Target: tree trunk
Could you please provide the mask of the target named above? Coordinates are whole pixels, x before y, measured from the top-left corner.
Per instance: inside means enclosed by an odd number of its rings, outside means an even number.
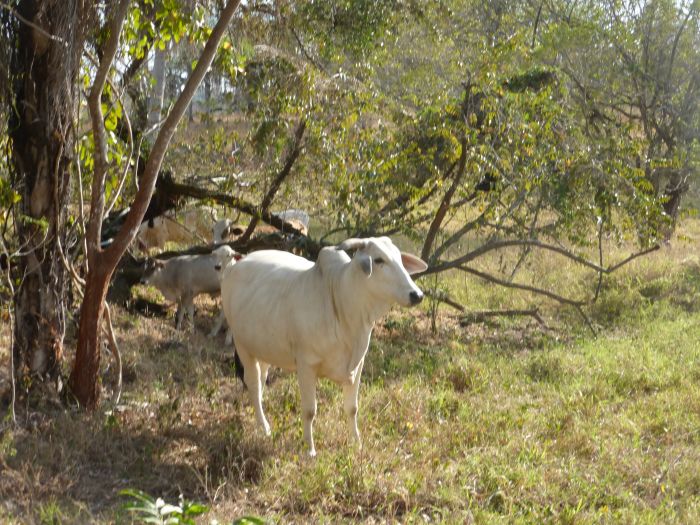
[[[674,229],[677,222],[682,198],[689,189],[689,185],[682,171],[682,170],[675,169],[670,171],[664,193],[665,201],[663,206],[665,212],[671,219]]]
[[[228,0],[183,90],[162,125],[145,166],[138,191],[122,226],[109,247],[102,249],[100,245],[101,229],[104,211],[104,185],[107,162],[107,150],[103,118],[100,101],[106,78],[117,51],[118,39],[126,12],[127,5],[121,0],[110,26],[110,34],[88,98],[95,144],[95,172],[93,176],[90,216],[87,232],[87,244],[89,268],[86,278],[86,289],[81,312],[77,353],[70,379],[70,386],[78,402],[87,409],[97,407],[100,395],[98,377],[100,357],[101,326],[105,298],[109,282],[119,261],[135,237],[148,207],[165,153],[175,131],[214,57],[219,44],[240,0]]]
[[[104,311],[104,302],[111,275],[103,272],[92,272],[86,283],[85,291],[81,308],[78,336],[78,344],[75,361],[70,380],[73,395],[80,401],[84,403],[86,408],[91,409],[95,407],[99,399],[99,383],[93,379],[98,377],[100,362],[101,333],[100,328]],[[97,269],[106,265],[98,264]]]
[[[73,119],[75,108],[75,82],[79,68],[79,58],[83,43],[81,3],[73,0],[36,1],[26,0],[16,5],[17,12],[35,25],[21,24],[16,25],[16,43],[12,49],[10,69],[12,81],[13,110],[9,112],[9,132],[12,142],[12,168],[16,184],[21,194],[16,225],[18,242],[24,255],[20,258],[16,274],[21,280],[14,297],[15,319],[15,337],[13,351],[17,384],[26,390],[35,379],[54,380],[58,377],[63,353],[66,302],[69,288],[68,275],[64,266],[70,170],[74,149]]]

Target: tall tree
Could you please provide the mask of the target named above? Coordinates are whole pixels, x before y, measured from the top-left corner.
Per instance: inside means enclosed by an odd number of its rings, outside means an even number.
[[[113,67],[123,23],[126,16],[129,0],[121,0],[110,22],[108,39],[88,98],[95,148],[95,157],[89,221],[87,231],[87,251],[89,268],[86,279],[84,299],[81,306],[76,357],[70,378],[70,384],[74,395],[84,407],[93,408],[98,404],[100,394],[98,376],[100,357],[101,327],[108,285],[119,261],[135,237],[150,201],[165,153],[177,127],[214,58],[219,44],[239,4],[239,0],[229,0],[223,9],[184,88],[164,122],[152,148],[139,183],[139,187],[122,227],[109,247],[102,249],[101,244],[101,231],[105,207],[105,184],[108,168],[106,131],[101,101],[108,75]]]
[[[677,219],[682,198],[689,188],[692,181],[697,182],[699,155],[698,136],[700,128],[700,4],[693,0],[625,0],[618,2],[590,3],[546,2],[541,33],[545,52],[570,78],[573,95],[585,117],[587,137],[594,141],[607,140],[611,137],[624,138],[641,146],[636,161],[657,194],[664,199],[664,210],[673,222]]]
[[[65,265],[70,172],[75,150],[75,119],[77,99],[77,79],[86,32],[95,15],[92,3],[82,0],[21,0],[3,15],[3,39],[10,49],[9,90],[8,130],[11,141],[11,168],[13,185],[21,197],[16,210],[15,221],[21,254],[14,264],[20,283],[14,296],[15,317],[13,356],[16,376],[21,387],[29,387],[36,379],[57,379],[62,355],[65,329],[68,276]]]

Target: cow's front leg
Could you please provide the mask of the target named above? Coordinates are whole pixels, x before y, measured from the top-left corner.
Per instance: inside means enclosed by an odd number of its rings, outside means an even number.
[[[221,329],[224,325],[226,321],[223,309],[221,309],[219,314],[211,331],[209,334],[209,338],[215,337],[219,333]],[[227,338],[226,344],[230,344]],[[228,339],[228,332],[227,337]]]
[[[316,413],[316,394],[315,390],[316,376],[315,372],[309,367],[303,364],[298,364],[297,373],[301,396],[301,407],[303,424],[304,438],[309,450],[309,455],[313,458],[316,454],[313,437],[313,423]]]
[[[347,420],[350,437],[357,445],[361,449],[361,440],[358,428],[357,421],[358,406],[359,388],[361,380],[361,376],[364,360],[360,360],[351,382],[343,384],[344,408]]]

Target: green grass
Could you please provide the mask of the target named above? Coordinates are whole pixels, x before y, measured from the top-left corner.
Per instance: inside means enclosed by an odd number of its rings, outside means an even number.
[[[542,307],[550,330],[526,318],[502,319],[460,327],[449,310],[440,310],[436,333],[431,333],[428,306],[416,312],[392,311],[378,326],[367,358],[360,395],[359,420],[364,446],[361,452],[348,445],[340,389],[329,381],[318,382],[319,414],[315,427],[317,459],[305,457],[295,377],[275,371],[265,393],[265,407],[274,432],[269,440],[258,430],[245,391],[233,376],[229,350],[223,347],[223,336],[213,341],[203,336],[213,319],[199,315],[195,335],[174,332],[171,319],[143,319],[119,310],[116,327],[127,371],[122,405],[113,410],[108,406],[93,414],[62,410],[22,413],[19,427],[10,427],[5,419],[0,447],[0,521],[13,523],[129,523],[119,491],[132,488],[174,502],[181,495],[211,508],[205,519],[227,523],[242,515],[261,515],[273,523],[412,522],[468,523],[700,523],[700,264],[690,245],[681,244],[639,261],[607,278],[600,301],[586,311],[598,333],[594,337],[580,316],[553,303]],[[454,275],[441,284],[474,309],[533,304],[533,298]],[[570,294],[582,292],[592,276],[548,259],[525,269],[521,279],[531,278]]]

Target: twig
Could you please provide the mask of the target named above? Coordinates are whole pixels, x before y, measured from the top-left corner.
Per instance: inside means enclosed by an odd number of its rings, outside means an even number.
[[[598,236],[599,267],[603,268],[603,244],[602,240],[604,224],[604,221],[601,219],[599,227]],[[601,270],[598,274],[598,281],[593,300],[594,303],[599,295],[600,291],[602,287],[603,276],[603,272]]]
[[[14,313],[12,302],[8,301],[7,306],[8,310],[10,331],[9,336],[10,369],[11,377],[11,412],[13,424],[17,425],[16,414],[16,381],[15,374],[14,351]],[[12,280],[11,269],[11,257],[3,238],[0,236],[0,244],[2,247],[2,254],[7,258],[6,279],[12,297],[16,296]]]
[[[313,57],[309,53],[295,30],[292,26],[289,26],[290,31],[294,37],[297,42],[302,53],[307,59],[312,64],[322,72],[327,75],[329,75],[329,73],[325,67]]]
[[[605,273],[609,274],[613,272],[619,268],[627,264],[633,260],[637,258],[648,254],[652,252],[660,249],[660,245],[657,244],[647,249],[637,253],[631,255],[622,261],[606,269]]]
[[[536,37],[538,29],[539,23],[544,2],[541,2],[539,6],[534,24],[533,29],[531,44],[530,48],[534,48],[536,43]]]
[[[584,311],[581,305],[575,307],[576,310],[583,319],[586,324],[592,333],[595,338],[597,335],[597,331],[588,317]]]

